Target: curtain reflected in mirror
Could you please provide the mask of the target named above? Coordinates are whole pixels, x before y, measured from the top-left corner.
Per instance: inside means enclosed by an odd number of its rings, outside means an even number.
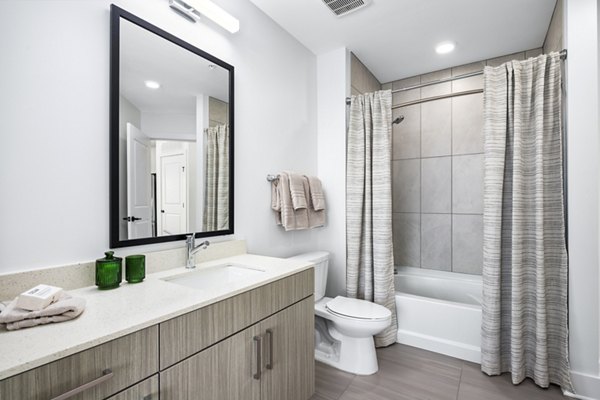
[[[203,231],[216,231],[226,229],[229,225],[229,126],[225,123],[206,129],[206,153],[205,157],[206,161],[206,175],[205,179],[206,187],[205,192],[204,217]]]

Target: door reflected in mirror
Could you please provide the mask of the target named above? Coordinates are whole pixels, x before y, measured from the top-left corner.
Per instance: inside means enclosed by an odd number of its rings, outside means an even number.
[[[232,233],[230,188],[231,184],[232,124],[231,107],[233,67],[172,36],[114,6],[112,12],[119,14],[118,21],[113,14],[113,24],[118,23],[118,179],[118,198],[112,192],[116,185],[111,181],[111,246],[116,247],[137,244],[179,239],[186,233],[203,232],[205,236],[216,233]],[[118,227],[118,240],[115,240],[115,223]],[[114,91],[116,83],[111,75],[111,84]],[[111,130],[115,130],[115,121],[111,120]],[[113,216],[118,208],[118,222]],[[111,131],[111,141],[115,140],[115,133]],[[116,98],[111,92],[111,102]],[[115,179],[114,169],[110,179]]]

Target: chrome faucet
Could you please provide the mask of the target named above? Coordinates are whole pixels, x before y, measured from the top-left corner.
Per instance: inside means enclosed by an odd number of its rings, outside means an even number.
[[[207,240],[196,246],[195,243],[195,233],[192,234],[186,236],[187,256],[187,261],[186,268],[191,269],[195,268],[194,257],[195,254],[202,249],[206,249],[211,243]]]

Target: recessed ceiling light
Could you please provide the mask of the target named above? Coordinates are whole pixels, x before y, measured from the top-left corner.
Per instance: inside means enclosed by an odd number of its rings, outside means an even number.
[[[153,81],[147,80],[149,81],[145,81],[145,86],[150,89],[158,89],[160,88],[160,84],[158,82],[154,81]]]
[[[443,43],[438,44],[435,49],[438,54],[446,54],[452,52],[455,48],[455,44],[452,42],[441,42]]]

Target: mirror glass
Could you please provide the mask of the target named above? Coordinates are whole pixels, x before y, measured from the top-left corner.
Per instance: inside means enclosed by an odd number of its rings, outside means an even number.
[[[231,158],[232,126],[231,87],[233,67],[211,56],[143,21],[127,18],[119,17],[118,100],[118,206],[111,210],[111,243],[113,247],[182,239],[186,233],[202,232],[201,236],[232,233],[231,205],[230,190],[232,178]],[[116,229],[114,225],[118,225],[118,240],[115,240]],[[115,121],[111,121],[111,129],[115,129]],[[111,101],[117,94],[111,92]],[[129,15],[121,9],[120,14]]]

